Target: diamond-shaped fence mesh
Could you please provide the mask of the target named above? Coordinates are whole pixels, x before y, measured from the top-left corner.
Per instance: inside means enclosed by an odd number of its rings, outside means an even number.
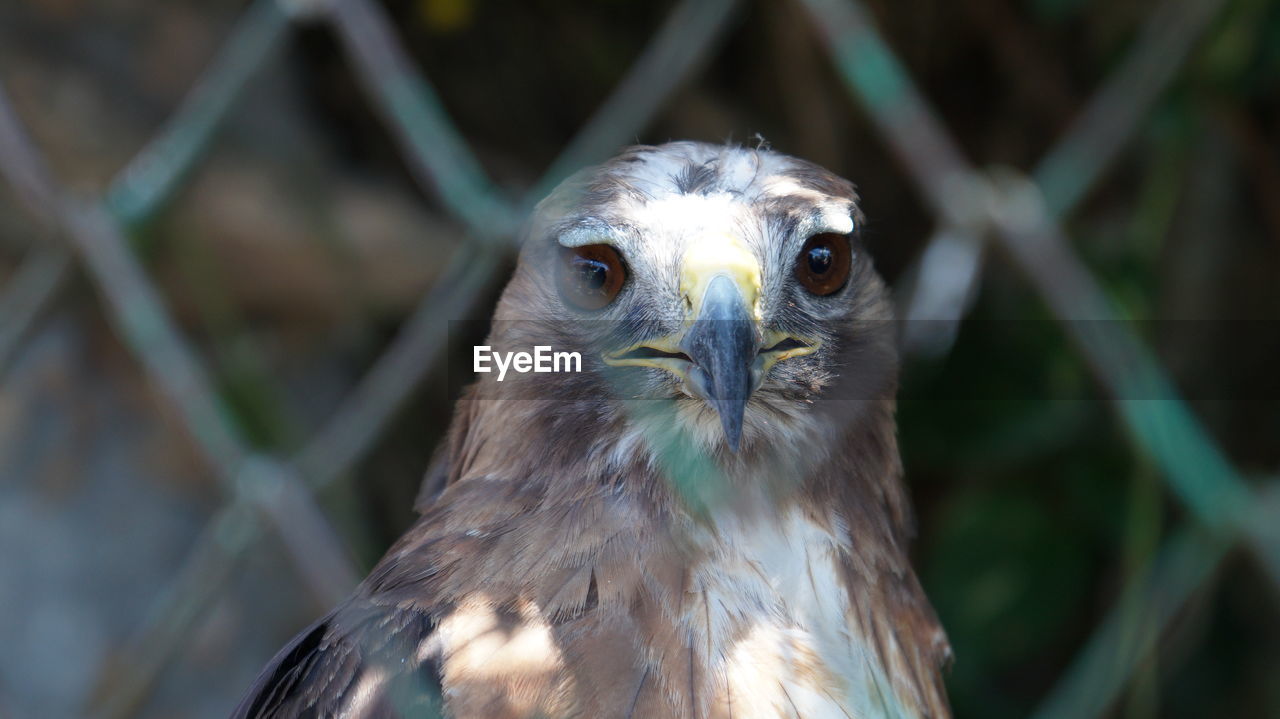
[[[0,360],[14,350],[77,264],[96,288],[112,324],[181,420],[224,488],[227,497],[125,651],[125,658],[90,713],[102,716],[130,716],[146,698],[188,634],[224,590],[246,553],[260,542],[280,541],[318,602],[332,605],[358,582],[353,562],[313,495],[358,464],[432,366],[439,361],[449,317],[465,316],[497,278],[519,222],[538,199],[573,170],[604,159],[639,134],[677,88],[713,53],[739,5],[735,0],[682,0],[613,92],[526,195],[508,197],[491,181],[454,126],[427,78],[414,67],[385,11],[375,0],[255,0],[238,21],[217,57],[164,127],[97,198],[77,197],[54,178],[0,87],[0,169],[25,204],[49,231],[50,243],[28,255],[0,299],[7,321],[0,337]],[[213,385],[204,359],[185,337],[130,244],[128,232],[152,217],[202,160],[224,119],[296,21],[331,23],[369,103],[389,129],[413,178],[470,232],[379,359],[315,436],[290,458],[252,449]],[[815,32],[838,73],[937,217],[939,228],[912,272],[901,311],[909,323],[904,347],[923,355],[944,352],[982,277],[986,243],[998,243],[1041,297],[1108,394],[1134,445],[1150,458],[1196,525],[1179,532],[1132,584],[1036,714],[1043,718],[1099,716],[1109,708],[1172,617],[1233,544],[1251,545],[1280,582],[1280,553],[1261,531],[1274,487],[1262,498],[1236,472],[1176,392],[1165,371],[1116,313],[1059,224],[1077,207],[1136,129],[1224,2],[1220,0],[1173,0],[1157,5],[1130,52],[1030,175],[976,168],[965,156],[857,0],[802,0]]]

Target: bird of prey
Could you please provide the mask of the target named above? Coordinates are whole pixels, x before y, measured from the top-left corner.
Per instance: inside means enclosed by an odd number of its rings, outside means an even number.
[[[818,166],[767,149],[679,142],[631,148],[604,164],[575,174],[538,205],[523,232],[519,263],[497,306],[487,342],[495,354],[547,347],[581,352],[581,371],[487,373],[463,393],[444,446],[440,488],[420,500],[421,518],[391,549],[347,601],[300,634],[269,663],[235,712],[236,717],[666,718],[841,717],[949,717],[941,673],[950,647],[908,561],[913,527],[895,436],[896,346],[886,288],[860,243],[863,218],[853,184]]]

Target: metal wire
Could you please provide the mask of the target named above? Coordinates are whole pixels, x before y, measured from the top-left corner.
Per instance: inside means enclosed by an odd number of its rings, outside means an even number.
[[[413,66],[382,7],[371,0],[332,0],[306,7],[334,25],[364,89],[401,147],[416,180],[487,248],[481,254],[464,247],[407,320],[396,339],[330,420],[289,462],[251,450],[215,392],[200,357],[169,317],[164,301],[127,245],[125,231],[146,221],[176,192],[257,70],[269,59],[299,7],[284,0],[257,0],[243,15],[211,67],[163,130],[119,175],[98,203],[74,199],[54,180],[0,88],[0,169],[33,213],[61,230],[67,245],[34,251],[0,300],[10,324],[0,328],[0,359],[18,342],[64,281],[73,253],[102,296],[114,326],[173,407],[229,495],[129,646],[126,676],[102,674],[97,707],[106,716],[126,716],[144,701],[163,669],[237,568],[239,559],[265,534],[259,516],[266,516],[319,601],[332,604],[353,586],[357,574],[311,493],[345,475],[368,451],[441,354],[448,317],[466,315],[502,266],[520,217],[559,180],[579,167],[601,159],[640,130],[702,61],[728,26],[737,0],[686,0],[677,6],[614,92],[530,191],[513,200],[492,183],[450,120],[427,78]],[[1136,444],[1152,457],[1200,525],[1176,536],[1149,571],[1134,581],[1129,596],[1154,593],[1158,609],[1137,639],[1125,633],[1121,606],[1105,624],[1042,708],[1038,717],[1092,716],[1104,712],[1169,618],[1240,537],[1256,543],[1273,577],[1280,578],[1275,550],[1251,510],[1257,498],[1187,408],[1159,364],[1113,311],[1090,272],[1072,249],[1056,222],[1078,205],[1134,131],[1224,1],[1178,0],[1156,10],[1131,54],[1030,177],[979,172],[970,165],[858,2],[850,0],[802,0],[842,76],[940,220],[942,229],[926,251],[922,274],[916,310],[943,307],[958,320],[980,277],[982,237],[992,233],[1047,303],[1109,393]],[[938,261],[963,270],[940,294],[928,274]]]
[[[970,167],[874,28],[868,12],[856,1],[804,0],[851,90],[872,115],[877,127],[901,158],[919,189],[941,217],[954,227],[989,227],[1050,307],[1110,393],[1139,444],[1161,464],[1173,488],[1205,523],[1235,523],[1250,491],[1180,401],[1171,381],[1113,309],[1090,272],[1071,248],[1049,212],[1043,189],[1030,180],[1021,180],[1009,174],[993,182]],[[1150,403],[1133,400],[1140,397],[1170,398],[1153,409]]]
[[[180,108],[168,121],[157,136],[142,149],[115,178],[105,196],[105,204],[124,227],[132,228],[150,219],[170,196],[180,188],[188,173],[205,152],[217,130],[248,84],[277,47],[290,18],[275,0],[255,0],[238,21],[210,68],[187,94]]]
[[[1144,24],[1140,37],[1121,65],[1096,92],[1065,133],[1033,169],[1032,177],[1044,191],[1049,215],[1058,221],[1073,211],[1101,177],[1173,78],[1197,41],[1221,9],[1226,0],[1181,0],[1158,7]],[[943,225],[927,244],[913,275],[911,295],[902,303],[908,335],[905,340],[908,349],[926,355],[943,354],[951,345],[957,323],[961,320],[974,296],[983,263],[983,227]]]

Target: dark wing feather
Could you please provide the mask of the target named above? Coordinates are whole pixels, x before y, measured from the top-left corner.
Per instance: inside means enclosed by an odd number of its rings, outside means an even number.
[[[231,716],[235,719],[292,719],[296,717],[328,717],[348,714],[367,718],[443,717],[440,673],[436,653],[423,649],[431,638],[434,623],[422,611],[374,605],[358,607],[349,604],[300,632],[270,661]]]

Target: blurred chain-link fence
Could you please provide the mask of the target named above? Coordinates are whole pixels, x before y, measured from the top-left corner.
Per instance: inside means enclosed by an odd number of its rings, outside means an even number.
[[[116,330],[163,393],[225,489],[226,500],[114,666],[89,712],[103,717],[134,714],[185,640],[238,570],[240,560],[260,542],[280,541],[320,604],[336,603],[357,583],[359,573],[313,494],[348,472],[362,459],[442,353],[449,318],[467,315],[510,257],[516,225],[538,199],[572,170],[604,159],[639,134],[677,88],[712,54],[739,4],[734,0],[685,0],[679,3],[608,99],[526,194],[511,198],[496,188],[455,128],[428,80],[414,67],[383,7],[373,0],[255,0],[235,26],[216,59],[160,133],[116,177],[101,197],[85,198],[67,190],[51,172],[0,88],[0,169],[51,238],[27,256],[0,298],[0,358],[14,351],[78,265],[94,284]],[[458,247],[381,357],[309,442],[291,457],[255,451],[215,388],[204,359],[182,333],[131,244],[130,233],[158,211],[203,158],[224,119],[294,23],[330,22],[371,104],[390,130],[414,179],[469,231],[470,239]],[[1116,312],[1059,224],[1079,205],[1141,122],[1223,4],[1220,0],[1169,0],[1157,5],[1128,55],[1029,176],[1007,168],[980,169],[967,159],[857,0],[803,0],[814,29],[835,68],[936,216],[938,229],[898,293],[905,322],[908,353],[945,354],[982,276],[987,243],[997,243],[1043,299],[1109,395],[1135,446],[1151,458],[1195,524],[1174,535],[1147,570],[1138,572],[1116,606],[1035,714],[1042,719],[1104,714],[1174,615],[1230,547],[1251,546],[1280,585],[1280,543],[1267,535],[1277,522],[1275,486],[1253,487],[1237,473],[1174,390],[1172,380]]]

